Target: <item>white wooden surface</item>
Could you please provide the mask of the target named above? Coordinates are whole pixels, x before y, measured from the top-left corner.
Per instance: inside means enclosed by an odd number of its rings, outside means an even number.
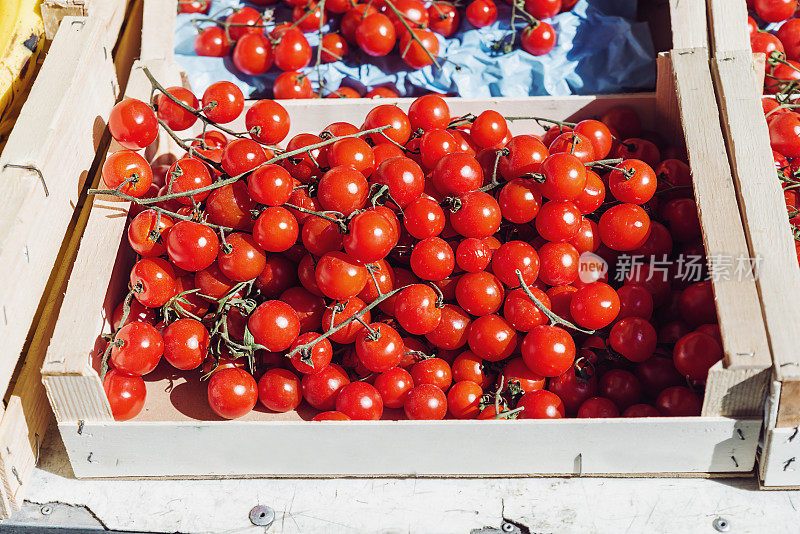
[[[492,421],[365,421],[314,423],[303,421],[250,421],[82,423],[70,422],[58,424],[77,477],[247,475],[490,475],[561,474],[746,472],[752,470],[761,423],[760,419],[676,418]]]
[[[518,523],[530,532],[587,533],[716,533],[712,525],[719,516],[728,521],[731,533],[796,534],[800,493],[787,491],[759,492],[754,477],[739,479],[536,478],[494,479],[316,479],[128,480],[75,480],[57,433],[50,432],[28,491],[28,500],[39,505],[58,503],[72,507],[84,517],[91,513],[98,528],[132,531],[197,533],[204,532],[228,532],[240,534],[285,533],[450,533],[465,534],[488,527],[499,529],[504,518]],[[275,509],[276,520],[270,528],[254,527],[247,518],[251,507],[261,504]],[[30,506],[33,513],[26,517],[12,516],[11,522],[43,524],[48,519],[39,512],[40,506]],[[69,526],[65,519],[56,512],[49,526]],[[619,443],[619,455],[625,455],[635,444]]]

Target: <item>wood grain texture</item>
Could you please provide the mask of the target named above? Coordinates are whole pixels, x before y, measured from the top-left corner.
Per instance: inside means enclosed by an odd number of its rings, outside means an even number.
[[[0,342],[0,391],[5,391],[18,360],[76,204],[81,187],[94,160],[105,126],[105,120],[116,98],[113,66],[104,53],[102,41],[105,30],[97,21],[68,17],[64,21],[0,159],[0,181],[3,185],[3,193],[0,197]],[[37,172],[7,166],[9,165],[33,165],[40,170],[47,185],[47,195]],[[76,120],[75,110],[81,110],[82,120]]]
[[[749,251],[743,226],[739,214],[739,209],[724,138],[720,127],[715,95],[706,53],[694,50],[673,50],[671,54],[676,89],[693,180],[695,198],[703,232],[703,239],[711,268],[727,259],[749,258]],[[727,368],[762,370],[770,368],[772,364],[758,293],[754,279],[748,276],[738,276],[732,272],[727,275],[719,275],[712,281],[725,353],[724,361]],[[743,409],[758,410],[763,402],[758,398],[756,405]]]
[[[77,421],[58,424],[76,477],[236,475],[359,476],[391,475],[404,476],[460,476],[546,474],[564,475],[618,473],[723,472],[748,472],[753,468],[760,427],[759,419],[696,418],[648,418],[632,420],[514,420],[512,434],[505,421],[364,421],[311,423],[305,422],[226,422],[146,423],[130,421],[122,423],[85,423],[79,435]],[[158,454],[142,454],[142,442],[158,446]],[[637,443],[620,455],[622,443]],[[486,461],[487,450],[493,451],[491,461]],[[505,439],[497,440],[498,432],[505,434]]]
[[[690,49],[694,48],[704,50],[708,55],[708,27],[705,0],[669,0],[670,12],[670,23],[672,31],[672,49]]]
[[[759,475],[762,486],[766,489],[800,489],[800,432],[797,426],[784,428],[773,428],[765,430],[763,451],[759,463]]]
[[[782,190],[774,169],[768,131],[756,88],[752,53],[748,51],[725,52],[713,61],[723,125],[726,135],[739,201],[752,255],[761,260],[757,282],[777,376],[781,380],[800,380],[800,331],[794,322],[800,315],[800,272]]]
[[[716,56],[721,53],[749,49],[750,43],[747,22],[748,12],[745,0],[707,0],[708,22],[712,56]]]
[[[144,22],[142,30],[142,45],[140,59],[144,61],[155,60],[173,60],[175,44],[175,27],[177,11],[177,0],[144,0]]]

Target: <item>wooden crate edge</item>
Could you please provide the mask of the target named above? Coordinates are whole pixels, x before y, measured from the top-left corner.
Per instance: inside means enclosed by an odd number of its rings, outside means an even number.
[[[750,49],[750,43],[747,25],[748,10],[745,0],[707,0],[707,7],[712,56],[732,51]]]
[[[756,69],[752,52],[748,50],[721,51],[712,63],[729,151],[752,256],[762,259],[757,285],[771,346],[777,380],[783,382],[775,424],[778,428],[800,425],[800,332],[790,321],[800,313],[800,273],[782,192],[774,170],[768,132],[760,102],[761,84],[754,74]]]

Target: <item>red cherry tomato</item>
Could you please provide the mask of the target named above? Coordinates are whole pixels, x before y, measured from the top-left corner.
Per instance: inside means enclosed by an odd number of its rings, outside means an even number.
[[[407,418],[411,420],[438,420],[443,419],[447,412],[447,399],[443,391],[434,385],[430,384],[421,384],[416,386],[408,392],[404,405],[404,410]]]
[[[147,147],[155,140],[158,134],[158,124],[156,115],[152,108],[140,100],[127,98],[115,105],[111,110],[108,121],[109,129],[113,138],[125,148],[132,150],[139,150]]]
[[[144,406],[146,395],[146,385],[140,376],[115,369],[111,369],[106,374],[103,381],[103,387],[111,408],[112,414],[116,421],[125,421],[136,417],[141,411]]]
[[[374,386],[364,382],[353,382],[341,388],[336,399],[336,410],[346,415],[354,420],[376,420],[380,419],[383,412],[383,404],[380,393]]]

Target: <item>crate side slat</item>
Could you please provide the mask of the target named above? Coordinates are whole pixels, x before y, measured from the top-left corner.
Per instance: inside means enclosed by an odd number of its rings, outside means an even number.
[[[681,118],[682,129],[692,172],[694,190],[707,258],[721,269],[729,260],[749,258],[749,249],[741,220],[724,138],[721,130],[713,85],[706,52],[693,50],[674,50],[670,53]],[[772,361],[755,281],[750,277],[721,272],[712,281],[724,350],[724,364],[719,364],[709,376],[704,403],[703,415],[758,416],[762,411],[767,378]]]
[[[707,0],[708,21],[710,33],[712,55],[715,56],[721,53],[749,49],[750,43],[747,22],[748,13],[745,0]]]
[[[46,391],[57,420],[80,419],[97,421],[112,420],[110,409],[99,378],[90,363],[92,355],[97,349],[98,336],[108,324],[106,309],[102,306],[111,283],[118,285],[125,283],[118,280],[99,282],[97,273],[113,273],[122,271],[115,268],[128,214],[128,203],[113,199],[95,198],[90,200],[92,205],[66,290],[62,306],[41,371]],[[180,75],[176,65],[166,62],[151,62],[149,66],[154,75],[166,85],[180,85]],[[132,69],[126,96],[149,96],[149,83],[141,70],[141,64],[137,62]],[[166,135],[160,135],[158,145],[147,150],[166,154],[174,144]],[[120,149],[112,140],[111,152]]]
[[[757,283],[774,361],[776,377],[782,381],[800,381],[800,331],[794,323],[800,312],[800,271],[782,189],[775,172],[767,127],[760,101],[756,96],[761,93],[755,75],[752,52],[744,51],[722,53],[713,63],[725,130],[739,198],[752,255],[760,260]],[[800,403],[800,398],[782,397],[780,403],[796,414],[800,414],[796,408]],[[792,426],[800,424],[800,417],[785,418],[780,415],[780,408],[778,419],[783,425]]]
[[[157,60],[167,60],[172,61],[174,57],[175,39],[175,29],[177,13],[177,0],[144,0],[144,22],[142,30],[142,43],[140,59],[144,61]]]
[[[703,49],[708,55],[708,27],[705,0],[669,0],[669,7],[670,23],[672,34],[672,49]]]
[[[4,190],[0,200],[0,337],[0,390],[5,391],[18,359],[52,269],[68,224],[73,215],[79,191],[93,161],[105,128],[105,120],[115,100],[115,77],[110,62],[106,61],[101,44],[105,29],[95,21],[70,17],[65,19],[0,160],[0,181]],[[6,164],[35,166],[42,172],[48,191],[47,196],[37,172],[10,167],[3,168]],[[76,120],[76,110],[92,118],[88,121]]]
[[[66,422],[58,425],[77,477],[286,475],[309,476],[443,475],[456,476],[543,474],[663,473],[680,472],[749,472],[753,468],[760,427],[759,419],[697,418],[646,418],[642,419],[592,420],[514,421],[514,434],[507,433],[508,423],[500,421],[355,421],[342,424],[237,422],[197,423],[85,423],[79,435],[77,424]],[[142,455],[141,443],[164,444],[157,454]],[[503,426],[505,439],[499,440],[491,425]],[[635,447],[619,455],[621,443],[637,443]],[[486,450],[493,451],[491,462],[486,460]],[[381,455],[369,452],[381,449]]]

